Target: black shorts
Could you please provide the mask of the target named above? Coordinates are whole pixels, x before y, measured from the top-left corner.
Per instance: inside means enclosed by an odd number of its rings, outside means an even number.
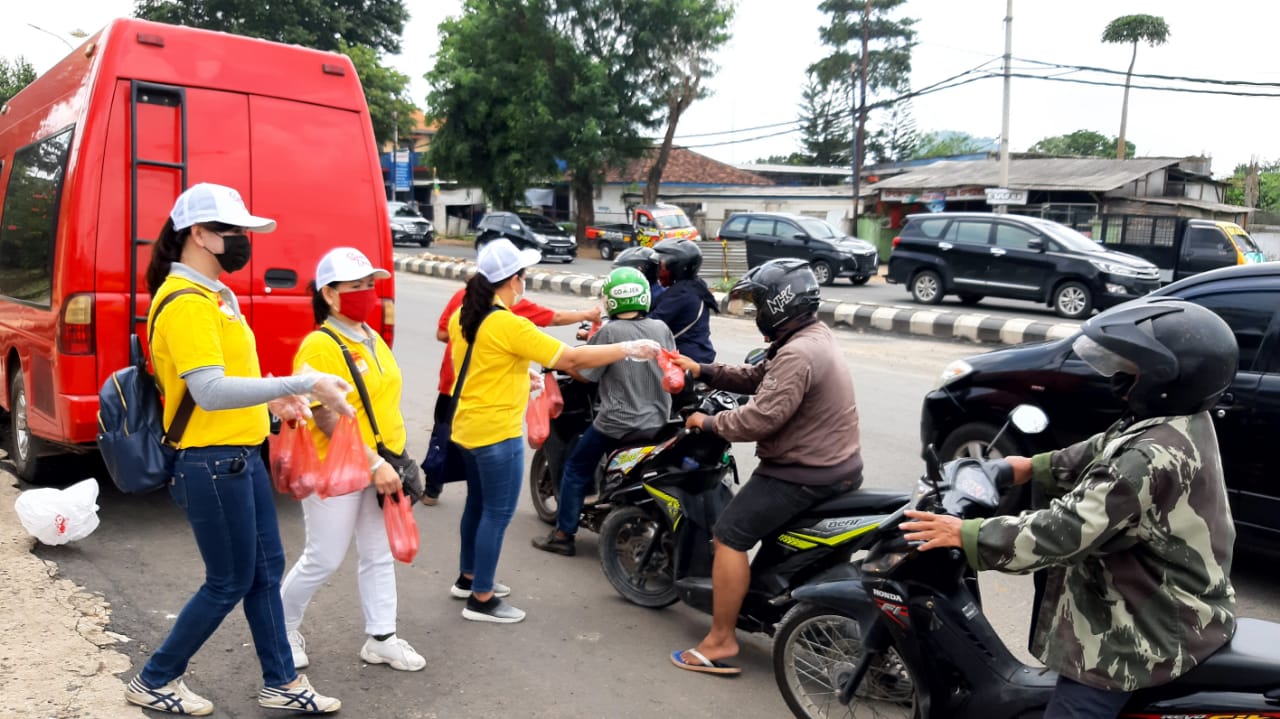
[[[755,473],[734,497],[718,519],[713,530],[714,537],[722,544],[735,551],[747,552],[758,542],[776,531],[815,505],[856,488],[860,482],[853,478],[841,480],[829,485],[802,485]]]

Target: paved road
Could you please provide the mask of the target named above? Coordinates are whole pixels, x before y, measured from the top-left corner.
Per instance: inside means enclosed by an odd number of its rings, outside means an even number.
[[[445,593],[455,574],[461,491],[451,485],[439,507],[417,509],[423,548],[413,565],[398,567],[401,633],[429,659],[426,671],[409,676],[359,661],[362,623],[351,558],[316,597],[304,625],[313,666],[306,671],[318,687],[342,697],[345,716],[426,718],[537,717],[723,717],[771,719],[787,715],[771,674],[768,640],[757,636],[743,642],[742,678],[726,680],[680,672],[668,665],[668,652],[696,644],[710,620],[683,605],[653,612],[624,603],[599,571],[594,536],[584,532],[577,557],[569,559],[536,552],[527,540],[546,531],[523,498],[509,533],[498,577],[515,588],[514,603],[530,612],[526,622],[512,626],[477,625],[460,619],[460,605]],[[163,493],[140,498],[124,497],[105,485],[100,499],[102,524],[93,537],[76,545],[38,550],[42,557],[59,563],[63,575],[106,595],[113,608],[112,630],[133,638],[125,648],[139,665],[164,636],[185,601],[201,580],[201,568],[188,526]],[[838,335],[858,391],[869,485],[909,489],[921,471],[918,442],[919,400],[948,361],[974,352],[971,346],[876,335]],[[405,374],[405,408],[415,457],[423,452],[442,347],[434,338],[433,320],[457,284],[402,274],[398,283],[401,325],[395,350]],[[253,698],[260,681],[247,626],[237,611],[194,659],[188,684],[217,703],[222,717],[262,717]],[[1029,590],[1026,578],[984,577],[984,596],[994,624],[1014,647],[1024,642]],[[1255,566],[1236,572],[1245,613],[1280,619],[1280,594],[1267,567]],[[712,326],[716,344],[725,358],[742,357],[758,340],[750,323],[716,318]],[[303,531],[298,503],[282,497],[277,501],[286,550],[292,562],[302,546]],[[586,300],[553,295],[535,298],[554,306],[571,307]],[[753,466],[750,446],[735,451],[746,472]]]

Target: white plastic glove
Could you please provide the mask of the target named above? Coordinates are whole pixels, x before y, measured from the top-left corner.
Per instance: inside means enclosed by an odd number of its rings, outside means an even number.
[[[347,399],[353,388],[347,381],[335,375],[317,372],[310,394],[313,399],[333,411],[345,416],[355,416],[355,411]]]
[[[544,376],[542,372],[536,370],[531,367],[529,370],[531,396],[535,397],[541,394],[545,388]]]
[[[646,361],[656,359],[660,353],[661,347],[656,341],[649,339],[638,339],[634,340],[628,340],[618,343],[624,352],[626,359],[633,361]]]

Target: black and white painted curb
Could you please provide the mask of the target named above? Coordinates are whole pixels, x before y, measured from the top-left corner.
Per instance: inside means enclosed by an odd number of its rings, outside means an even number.
[[[1079,323],[1042,321],[994,316],[981,313],[966,313],[867,303],[823,301],[818,316],[831,327],[844,329],[882,331],[934,338],[1010,345],[1069,337],[1078,331]],[[527,274],[528,289],[589,297],[599,297],[604,279],[593,275],[541,271],[534,269]],[[394,270],[440,278],[467,281],[476,271],[473,263],[452,258],[442,259],[402,258],[395,259]],[[744,308],[729,302],[727,293],[713,292],[724,315],[745,316]]]

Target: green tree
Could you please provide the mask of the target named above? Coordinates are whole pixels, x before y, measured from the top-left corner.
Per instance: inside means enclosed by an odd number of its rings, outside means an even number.
[[[920,137],[920,142],[910,159],[923,159],[972,154],[989,151],[994,141],[988,138],[978,138],[964,132],[948,131],[939,131],[926,134]]]
[[[1115,152],[1118,138],[1105,136],[1101,133],[1089,130],[1078,130],[1069,134],[1046,137],[1038,141],[1029,148],[1027,152],[1049,155],[1083,157],[1111,157]],[[1134,143],[1125,141],[1125,155],[1132,158],[1137,150]]]
[[[400,51],[402,34],[409,15],[403,0],[340,0],[280,2],[265,2],[261,0],[136,0],[135,15],[143,19],[220,31],[347,54],[355,66],[369,106],[377,143],[391,141],[395,125],[405,135],[413,129],[412,110],[416,109],[408,99],[408,77],[383,65],[383,53],[395,54]]]
[[[846,85],[833,81],[823,81],[812,68],[808,73],[808,80],[802,95],[803,102],[800,107],[800,117],[802,133],[801,141],[809,164],[821,166],[847,166],[852,158],[851,133],[852,123],[849,96]]]
[[[19,55],[11,61],[6,58],[0,57],[0,106],[6,102],[21,90],[36,79],[37,74],[34,68],[23,56]]]
[[[868,148],[877,162],[903,161],[912,158],[915,154],[921,142],[912,112],[911,101],[908,99],[897,102],[889,108],[886,120],[868,139]]]
[[[801,166],[809,164],[807,156],[802,153],[794,152],[788,155],[774,155],[754,160],[752,164],[763,164],[792,165]]]
[[[1121,16],[1109,23],[1103,32],[1102,39],[1104,43],[1132,45],[1131,61],[1126,74],[1120,128],[1116,143],[1116,154],[1118,159],[1126,159],[1126,149],[1127,110],[1131,78],[1135,63],[1138,43],[1145,42],[1151,47],[1164,44],[1169,36],[1170,30],[1165,20],[1157,16],[1142,14]]]
[[[1273,213],[1280,213],[1280,162],[1258,166],[1258,195],[1255,205],[1257,209]],[[1236,167],[1233,175],[1227,181],[1229,185],[1225,194],[1225,201],[1231,204],[1249,206],[1244,189],[1249,166],[1243,164]]]
[[[916,43],[915,19],[891,17],[907,0],[871,0],[871,11],[868,35],[869,40],[867,84],[869,95],[882,91],[901,92],[907,89],[911,71],[911,52]],[[823,0],[818,8],[829,16],[829,24],[820,28],[820,39],[833,50],[829,55],[810,66],[810,70],[816,72],[820,80],[840,83],[851,89],[856,67],[860,64],[865,0]]]

